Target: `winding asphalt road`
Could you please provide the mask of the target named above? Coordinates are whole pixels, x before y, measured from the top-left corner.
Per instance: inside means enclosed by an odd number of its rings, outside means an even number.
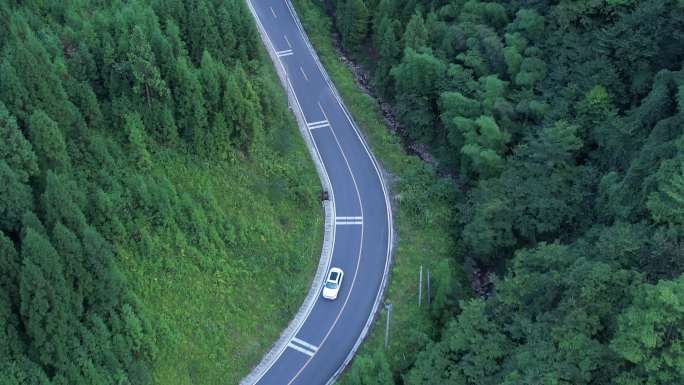
[[[296,100],[294,108],[300,109],[315,148],[330,182],[334,224],[331,265],[342,268],[345,274],[338,298],[332,302],[319,296],[304,321],[290,338],[286,346],[253,381],[260,385],[321,385],[330,383],[348,361],[364,332],[377,304],[385,279],[391,251],[391,213],[386,189],[383,183],[379,168],[353,121],[338,96],[310,46],[293,8],[288,0],[247,0],[259,26],[266,36],[267,48],[274,51],[279,63],[273,63],[284,68],[288,85]]]

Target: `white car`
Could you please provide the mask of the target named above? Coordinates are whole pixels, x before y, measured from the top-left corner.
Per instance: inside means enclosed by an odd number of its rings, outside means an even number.
[[[341,285],[344,273],[341,268],[336,267],[332,267],[329,272],[328,277],[324,285],[322,293],[323,298],[332,300],[336,299],[338,295],[339,289]]]

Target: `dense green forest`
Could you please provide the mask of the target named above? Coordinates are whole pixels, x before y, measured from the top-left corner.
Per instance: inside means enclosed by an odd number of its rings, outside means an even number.
[[[373,92],[390,103],[408,141],[424,144],[439,162],[438,171],[455,177],[459,196],[453,207],[453,237],[462,249],[452,257],[467,268],[491,273],[492,286],[484,296],[458,302],[446,319],[441,313],[433,317],[434,327],[427,339],[414,339],[412,346],[360,355],[343,384],[585,384],[648,385],[684,383],[684,117],[684,2],[672,0],[493,1],[461,0],[332,0],[318,3],[331,14],[344,51],[368,71]],[[435,198],[444,184],[435,184]]]
[[[237,383],[284,327],[305,294],[320,248],[321,211],[316,201],[318,181],[245,4],[240,0],[22,1],[2,0],[0,10],[0,385],[212,384]]]

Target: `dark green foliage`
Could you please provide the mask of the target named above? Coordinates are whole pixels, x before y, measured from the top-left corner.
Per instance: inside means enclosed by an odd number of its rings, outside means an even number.
[[[22,240],[22,268],[19,276],[20,288],[21,315],[26,328],[26,334],[31,343],[27,353],[30,358],[43,366],[48,373],[66,369],[69,360],[67,351],[71,336],[73,324],[73,318],[69,311],[70,295],[65,281],[61,258],[48,240],[39,234],[29,229]]]
[[[38,170],[38,166],[35,154],[31,145],[24,136],[17,126],[16,119],[11,115],[2,102],[0,102],[0,160],[4,160],[8,166],[12,168],[15,173],[18,173],[22,182],[27,182],[29,176],[35,175]]]
[[[433,195],[417,167],[407,167],[409,179],[398,181],[399,203],[422,215],[421,200],[448,199],[459,208],[453,234],[465,250],[453,260],[470,260],[477,269],[495,275],[491,299],[465,302],[455,320],[459,307],[444,298],[437,301],[452,312],[432,309],[437,341],[429,345],[415,362],[392,362],[393,377],[407,384],[678,384],[684,382],[684,361],[681,356],[681,319],[684,311],[679,304],[684,255],[684,9],[681,1],[444,1],[420,0],[405,2],[386,0],[364,2],[373,20],[369,36],[354,45],[347,40],[342,46],[370,72],[375,92],[389,102],[409,141],[422,145],[436,158],[439,171],[455,175],[464,196]],[[335,12],[341,12],[340,2],[332,4]],[[404,184],[414,183],[418,193]],[[483,279],[475,274],[475,285]]]
[[[21,181],[20,177],[4,160],[0,160],[0,230],[11,231],[18,231],[21,218],[25,212],[31,210],[33,205],[31,190],[29,186]]]
[[[49,117],[46,113],[41,110],[37,110],[30,116],[28,131],[30,140],[39,158],[41,165],[41,169],[47,170],[48,169],[60,172],[68,171],[70,168],[70,160],[67,152],[65,139],[63,134],[56,122]]]
[[[339,3],[339,10],[336,19],[337,25],[342,37],[343,45],[349,49],[354,49],[365,39],[368,30],[369,14],[363,0],[341,0]]]

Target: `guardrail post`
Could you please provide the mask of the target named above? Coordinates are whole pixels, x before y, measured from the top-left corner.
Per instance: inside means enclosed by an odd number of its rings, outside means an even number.
[[[390,320],[392,308],[392,304],[390,302],[389,304],[385,304],[386,314],[386,327],[385,331],[384,348],[387,349],[389,341],[389,330]]]
[[[427,295],[426,299],[428,307],[430,304],[430,271],[431,270],[427,269],[426,279],[426,283]]]
[[[419,278],[418,297],[418,306],[420,307],[422,303],[422,285],[423,271],[423,267],[424,266],[420,265]]]

